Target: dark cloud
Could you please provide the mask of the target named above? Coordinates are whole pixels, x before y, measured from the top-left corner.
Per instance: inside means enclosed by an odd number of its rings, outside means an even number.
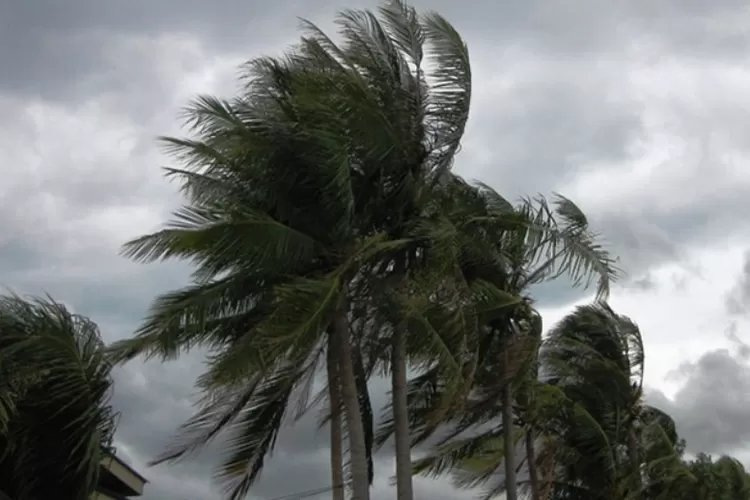
[[[746,404],[750,395],[750,346],[740,339],[735,326],[731,326],[726,334],[732,345],[730,349],[723,348],[709,351],[693,362],[683,362],[670,376],[671,380],[681,382],[681,387],[671,400],[655,389],[647,394],[647,401],[671,414],[675,420],[680,434],[687,441],[687,451],[694,453],[703,452],[711,454],[731,454],[745,449],[750,443],[750,409]]]
[[[177,432],[178,426],[193,414],[195,397],[192,385],[202,369],[202,355],[197,352],[168,364],[153,362],[141,363],[135,362],[118,370],[115,396],[113,402],[122,411],[117,438],[130,449],[137,451],[139,459],[144,463],[158,456]],[[326,428],[319,429],[316,412],[313,411],[299,422],[289,421],[277,444],[275,453],[267,463],[260,481],[252,490],[252,498],[266,499],[325,486],[330,483],[329,461],[327,457],[328,433]],[[215,496],[219,494],[218,486],[210,480],[212,472],[220,462],[223,436],[203,451],[176,464],[159,466],[142,471],[150,480],[147,498],[175,498],[174,486],[184,479],[202,482],[200,491],[184,489],[178,498],[200,498],[203,491]]]
[[[651,274],[648,273],[634,280],[633,280],[631,284],[632,288],[643,291],[651,291],[657,289],[658,285],[655,279]]]
[[[195,397],[192,386],[202,367],[203,354],[195,352],[169,364],[134,362],[116,370],[117,383],[112,404],[121,411],[117,439],[124,447],[123,457],[138,468],[150,480],[146,498],[201,498],[201,494],[218,495],[220,491],[216,483],[210,481],[211,473],[221,460],[223,436],[199,453],[175,464],[145,468],[145,463],[159,455],[177,431],[177,426],[193,414]],[[273,454],[267,462],[260,479],[251,492],[251,499],[265,500],[284,495],[324,488],[330,484],[329,439],[328,427],[319,425],[322,408],[311,410],[297,422],[290,413]],[[378,478],[374,486],[374,498],[390,498],[390,478],[393,474],[392,443],[386,443],[376,456],[375,468]],[[372,404],[377,413],[386,405],[388,381],[381,379],[371,381]],[[417,491],[423,496],[433,489],[447,498],[453,498],[450,483],[419,479]],[[331,493],[325,492],[314,498],[329,498]],[[317,384],[316,391],[322,387],[322,380]]]
[[[494,102],[493,106],[475,106],[462,155],[458,156],[457,165],[467,169],[466,176],[475,175],[485,182],[490,178],[494,187],[511,199],[526,195],[549,194],[552,190],[575,179],[594,163],[619,163],[630,158],[630,145],[642,137],[641,111],[632,102],[611,100],[606,107],[596,105],[609,100],[610,94],[624,91],[617,74],[605,60],[600,68],[596,66],[598,59],[585,58],[581,61],[560,60],[527,50],[516,49],[500,53],[490,61],[483,52],[477,59],[478,73],[475,102]],[[484,84],[481,79],[481,74],[499,72],[508,74],[498,85]],[[586,78],[581,78],[581,72],[586,72]]]
[[[735,286],[728,292],[725,300],[727,311],[731,314],[736,315],[747,314],[750,310],[750,250],[744,254],[743,265],[739,275]]]
[[[5,22],[0,41],[0,63],[6,70],[0,88],[13,93],[59,99],[86,95],[88,79],[122,65],[109,50],[114,41],[130,38],[152,39],[167,35],[188,35],[197,37],[212,50],[246,53],[260,42],[267,46],[282,43],[293,33],[296,15],[327,21],[342,4],[329,0],[312,2],[284,1],[274,3],[273,10],[256,2],[221,0],[210,4],[193,0],[182,2],[179,9],[165,0],[110,3],[82,0],[60,4],[51,0],[31,2],[5,2],[0,9]],[[690,4],[673,0],[655,4],[644,0],[631,2],[621,0],[605,5],[592,1],[571,5],[517,0],[500,4],[475,3],[472,7],[442,0],[416,2],[416,6],[436,9],[452,19],[470,41],[478,42],[484,37],[500,35],[498,48],[521,44],[553,54],[577,57],[583,53],[606,53],[636,44],[660,47],[689,54],[693,57],[737,57],[747,53],[748,41],[741,28],[746,6],[737,0],[707,4],[697,1]],[[374,6],[374,2],[358,1],[346,3],[347,7]]]
[[[284,16],[282,11],[263,9],[253,2],[225,1],[214,9],[201,2],[185,2],[178,8],[167,2],[148,2],[144,1],[109,3],[80,0],[63,5],[56,2],[43,0],[38,2],[11,2],[3,5],[5,24],[0,52],[0,63],[11,70],[7,72],[0,89],[26,96],[38,95],[46,99],[64,100],[85,98],[93,83],[112,83],[111,74],[116,71],[120,75],[130,74],[136,79],[143,81],[145,76],[131,70],[144,68],[124,66],[128,63],[119,59],[118,49],[121,43],[144,41],[153,44],[165,36],[198,35],[199,41],[217,42],[229,34],[234,49],[239,50],[249,43],[274,37],[277,33],[279,16],[293,22],[293,16]]]

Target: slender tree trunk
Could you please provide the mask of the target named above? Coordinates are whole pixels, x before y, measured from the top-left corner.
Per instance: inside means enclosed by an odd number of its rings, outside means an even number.
[[[540,500],[540,488],[537,468],[536,463],[536,455],[534,442],[535,440],[535,432],[533,426],[529,426],[525,435],[525,443],[531,494],[531,500]]]
[[[341,384],[341,392],[348,433],[350,450],[350,463],[352,483],[352,493],[351,500],[369,500],[369,486],[367,452],[365,442],[364,428],[361,415],[353,364],[346,303],[344,302],[333,320],[334,333],[337,337],[339,352],[339,373]]]
[[[410,450],[411,445],[407,401],[406,346],[406,338],[403,330],[397,328],[393,335],[392,348],[392,406],[395,431],[395,445],[397,500],[413,500],[413,495],[411,456]]]
[[[338,365],[339,349],[336,335],[332,334],[329,337],[329,343],[327,357],[327,368],[329,392],[330,420],[330,451],[332,490],[332,500],[345,500],[344,476],[343,471],[344,466],[343,459],[342,436],[341,392]]]
[[[502,393],[502,421],[504,436],[504,459],[506,494],[506,500],[518,500],[517,487],[516,470],[515,445],[513,431],[513,416],[512,405],[513,401],[512,392],[512,384],[508,379]]]
[[[641,463],[639,445],[635,430],[631,422],[628,432],[627,441],[628,454],[633,480],[633,487],[636,494],[640,495],[642,487],[641,468],[640,470]]]

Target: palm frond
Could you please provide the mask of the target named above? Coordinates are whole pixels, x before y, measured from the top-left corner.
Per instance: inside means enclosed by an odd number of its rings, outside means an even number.
[[[415,9],[401,0],[392,0],[379,8],[379,12],[386,22],[384,28],[392,42],[397,46],[401,53],[409,57],[410,61],[414,66],[414,70],[419,74],[424,53],[423,48],[426,37]]]
[[[274,307],[271,313],[252,331],[238,339],[229,348],[217,353],[212,359],[208,370],[203,376],[201,384],[204,389],[230,384],[254,372],[258,366],[270,366],[277,359],[298,360],[306,360],[319,343],[338,305],[342,291],[342,279],[335,274],[321,279],[297,279],[277,286],[274,290]]]
[[[427,72],[427,79],[430,85],[426,116],[428,136],[431,142],[433,170],[432,174],[435,179],[441,179],[450,168],[454,157],[458,150],[468,120],[472,89],[471,72],[468,49],[460,35],[448,21],[437,13],[432,12],[423,17],[424,32],[430,48],[429,68]]]
[[[119,341],[109,347],[111,359],[116,362],[123,362],[141,354],[148,356],[159,356],[164,360],[172,359],[182,352],[197,346],[206,346],[212,349],[217,349],[242,337],[252,331],[271,311],[270,296],[263,288],[263,281],[256,276],[232,274],[223,278],[191,285],[185,288],[163,294],[155,299],[145,320],[132,338]]]
[[[438,477],[459,467],[465,466],[470,467],[472,461],[480,460],[488,454],[494,457],[498,455],[502,457],[504,445],[502,435],[502,429],[494,429],[469,437],[453,440],[437,448],[434,453],[414,462],[413,467],[416,474],[432,477]]]
[[[295,363],[285,363],[266,378],[262,386],[256,392],[253,399],[246,405],[232,426],[231,433],[225,445],[222,462],[214,475],[227,497],[233,500],[244,498],[252,484],[257,480],[263,467],[266,456],[273,449],[286,413],[289,399],[295,385],[303,371]]]
[[[7,389],[13,389],[11,404],[4,405],[5,431],[0,436],[4,448],[0,458],[0,490],[19,498],[26,494],[35,497],[49,496],[54,491],[70,498],[87,498],[93,490],[98,477],[100,459],[110,450],[117,417],[109,402],[112,384],[110,368],[97,326],[87,318],[70,313],[65,307],[49,298],[28,300],[12,295],[0,298],[0,367],[13,372],[15,377],[3,381],[6,399],[10,394]]]
[[[611,284],[617,277],[619,270],[610,254],[597,241],[597,236],[589,231],[586,219],[578,207],[568,199],[558,196],[555,201],[555,211],[551,209],[544,198],[539,197],[535,200],[525,199],[518,212],[523,216],[517,223],[527,228],[527,247],[530,253],[527,259],[545,270],[545,279],[552,279],[565,275],[571,277],[574,286],[589,286],[593,277],[597,278],[597,298],[604,299],[608,297]],[[555,219],[555,215],[559,217],[559,221]]]
[[[173,221],[163,230],[128,242],[123,248],[123,254],[127,257],[144,263],[171,258],[192,259],[199,267],[210,269],[212,273],[217,274],[237,266],[262,268],[285,265],[292,269],[301,262],[306,262],[321,255],[322,245],[310,237],[263,214],[247,210],[233,213],[209,208],[185,207],[175,212]]]

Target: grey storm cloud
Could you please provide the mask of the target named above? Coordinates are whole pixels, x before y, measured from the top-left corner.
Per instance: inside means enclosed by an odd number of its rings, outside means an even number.
[[[724,348],[708,351],[694,361],[682,363],[671,375],[672,379],[681,383],[681,387],[671,400],[658,391],[648,392],[646,398],[650,403],[668,412],[675,420],[679,434],[686,439],[687,451],[694,454],[700,452],[712,454],[734,454],[750,446],[750,408],[746,405],[750,396],[750,346],[740,340],[734,326],[730,326],[727,336],[732,344],[731,348]]]
[[[192,0],[181,2],[179,8],[167,1],[98,2],[94,0],[78,0],[64,4],[50,0],[31,2],[4,2],[0,11],[6,22],[0,38],[0,63],[6,69],[0,87],[13,92],[63,99],[90,89],[83,82],[119,65],[119,61],[112,59],[107,46],[119,38],[133,36],[151,37],[184,33],[199,37],[205,43],[218,50],[240,51],[261,41],[278,42],[279,29],[287,31],[296,16],[327,18],[341,4],[331,0],[274,2],[273,6],[253,1],[225,0],[209,3]],[[620,0],[604,4],[593,1],[574,4],[514,1],[495,4],[477,3],[473,7],[444,0],[415,2],[417,6],[435,9],[450,17],[468,38],[498,36],[499,48],[520,43],[556,54],[569,56],[614,50],[634,41],[662,44],[673,50],[701,57],[740,57],[747,52],[748,42],[741,28],[747,13],[745,4],[738,0],[714,2],[668,0],[660,3]],[[361,0],[347,3],[348,8],[370,4]]]
[[[727,310],[730,314],[737,315],[746,314],[750,312],[750,251],[747,251],[744,256],[744,260],[742,268],[736,284],[727,294],[725,301]]]
[[[144,363],[135,362],[118,369],[113,404],[122,410],[118,428],[118,442],[123,444],[132,461],[141,464],[158,457],[178,431],[177,427],[192,415],[195,396],[192,385],[202,364],[202,357],[197,352],[168,365],[151,361]],[[330,484],[328,453],[328,433],[326,428],[319,428],[317,411],[312,410],[308,416],[297,422],[290,417],[260,481],[252,490],[251,498],[263,499],[315,489]],[[147,492],[149,498],[199,498],[200,493],[218,496],[218,487],[210,481],[211,475],[220,460],[224,440],[230,436],[225,436],[202,451],[175,464],[166,464],[143,470],[144,474],[152,480]],[[200,491],[194,491],[196,480],[201,480]]]
[[[631,286],[637,289],[645,291],[649,291],[654,289],[658,286],[654,278],[651,274],[647,274],[633,281]]]
[[[195,88],[226,94],[233,92],[237,64],[254,56],[277,52],[297,37],[297,16],[307,17],[330,30],[333,12],[341,7],[375,6],[374,2],[333,0],[257,2],[233,0],[169,2],[165,1],[0,0],[0,133],[0,283],[22,293],[49,294],[99,322],[106,341],[130,335],[155,294],[183,285],[189,274],[186,264],[135,265],[118,256],[119,246],[128,239],[156,227],[179,201],[175,188],[162,180],[158,167],[167,162],[155,146],[155,135],[179,133],[177,114]],[[679,60],[688,65],[744,64],[750,43],[746,30],[750,11],[741,0],[704,1],[700,0],[547,2],[515,0],[507,2],[422,1],[414,5],[439,11],[452,21],[469,42],[474,69],[475,94],[471,120],[456,169],[464,176],[483,180],[511,198],[563,189],[599,167],[633,164],[639,159],[633,149],[651,134],[643,102],[632,98],[629,67],[657,67]],[[728,184],[719,196],[680,184],[663,186],[665,193],[684,201],[678,210],[656,204],[661,195],[646,183],[634,189],[631,199],[591,210],[591,219],[630,273],[623,285],[644,289],[658,285],[649,270],[663,262],[680,261],[687,247],[746,233],[750,227],[736,216],[748,208],[745,186]],[[117,370],[114,403],[122,412],[117,439],[122,455],[139,467],[159,453],[179,424],[191,414],[192,382],[202,369],[199,352],[168,364],[135,362]],[[735,351],[716,351],[683,368],[684,387],[672,404],[682,430],[695,447],[709,447],[711,432],[724,444],[734,432],[739,442],[747,437],[740,405],[728,400],[745,394],[748,368]],[[746,134],[750,121],[732,95],[709,87],[696,90],[702,106],[669,101],[671,120],[662,127],[691,145],[664,167],[681,168],[685,178],[710,180],[726,176],[727,152],[747,158]],[[286,432],[252,496],[259,500],[318,487],[329,482],[326,432],[311,414]],[[221,447],[219,442],[189,462],[143,470],[151,481],[145,498],[200,499],[218,496],[210,475]],[[541,307],[565,303],[577,297],[562,282],[538,290]],[[392,498],[388,451],[378,457],[375,498]],[[417,490],[421,497],[458,498],[445,481],[418,480]],[[377,407],[386,401],[385,385],[377,381],[372,388]],[[732,297],[746,298],[747,278]],[[731,391],[710,391],[709,379]],[[589,193],[583,191],[581,205],[587,211]],[[723,421],[732,432],[710,426]]]
[[[189,418],[193,413],[195,396],[192,386],[202,359],[201,353],[195,352],[176,362],[166,365],[151,361],[143,363],[136,362],[117,369],[113,404],[122,410],[118,426],[118,436],[127,447],[123,449],[124,457],[132,462],[141,464],[159,456],[177,432],[177,426]],[[295,421],[294,411],[290,412],[275,450],[259,482],[252,488],[250,497],[254,499],[267,499],[326,487],[330,482],[328,427],[320,425],[323,406],[310,409],[300,421]],[[225,435],[204,450],[179,462],[143,470],[146,476],[158,478],[149,487],[148,494],[150,498],[173,497],[177,492],[190,497],[197,496],[193,483],[197,477],[205,481],[200,486],[205,493],[216,495],[218,491],[208,479],[221,457]],[[392,457],[392,443],[387,442],[375,456],[375,470],[378,477],[374,485],[375,490],[386,489],[381,493],[388,497],[387,487],[393,472]],[[389,381],[377,378],[370,383],[371,403],[377,415],[386,407]],[[425,488],[436,488],[436,498],[453,498],[450,483],[432,485],[433,481],[423,480]],[[320,377],[313,392],[322,389],[324,377]],[[321,498],[330,496],[329,492],[323,492]]]

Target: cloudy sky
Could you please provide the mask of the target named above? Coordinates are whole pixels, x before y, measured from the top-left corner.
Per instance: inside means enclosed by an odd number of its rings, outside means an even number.
[[[454,23],[470,45],[475,89],[472,116],[456,169],[467,177],[482,180],[509,196],[559,191],[577,201],[591,216],[630,275],[614,293],[613,305],[639,323],[646,339],[649,398],[674,415],[691,451],[730,452],[750,461],[750,337],[750,158],[750,8],[741,0],[613,0],[510,0],[502,2],[424,0],[416,6],[439,10]],[[296,39],[298,15],[327,26],[344,0],[205,1],[0,0],[0,166],[0,284],[22,293],[48,293],[99,322],[107,341],[129,335],[153,296],[186,281],[186,268],[178,264],[139,266],[118,257],[118,247],[129,238],[156,228],[180,199],[158,169],[169,162],[155,146],[155,135],[179,133],[178,110],[198,91],[231,95],[238,64],[254,56],[277,53]],[[200,357],[192,356],[167,365],[134,363],[118,371],[115,402],[122,412],[118,441],[120,453],[151,480],[145,499],[192,500],[219,497],[210,480],[211,452],[179,466],[144,469],[144,463],[159,451],[176,425],[189,415],[193,379],[200,369]],[[326,436],[305,420],[285,436],[251,498],[261,500],[327,485],[328,481]],[[548,326],[583,297],[553,286],[539,293]],[[445,482],[418,480],[418,498],[471,498],[469,493],[453,494]],[[392,498],[390,460],[383,456],[378,463],[375,499]]]

